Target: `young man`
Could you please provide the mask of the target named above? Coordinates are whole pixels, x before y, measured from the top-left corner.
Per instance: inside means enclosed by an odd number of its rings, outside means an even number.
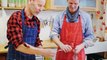
[[[7,56],[7,60],[35,60],[35,54],[46,56],[50,57],[54,55],[54,54],[51,50],[47,49],[44,49],[37,47],[41,45],[41,41],[39,39],[40,26],[40,22],[38,18],[37,19],[37,14],[39,14],[39,13],[43,8],[45,4],[45,0],[29,0],[29,2],[23,10],[15,12],[11,15],[8,21],[7,26],[7,37],[9,41],[8,46],[9,47]]]
[[[82,11],[80,11],[79,4],[79,0],[67,0],[68,6],[65,11],[64,11],[59,15],[58,15],[54,21],[52,31],[51,37],[53,40],[58,46],[58,48],[56,56],[56,60],[85,60],[85,56],[84,47],[88,47],[92,45],[93,45],[93,41],[94,37],[92,25],[91,19],[89,15],[89,14],[86,13]]]

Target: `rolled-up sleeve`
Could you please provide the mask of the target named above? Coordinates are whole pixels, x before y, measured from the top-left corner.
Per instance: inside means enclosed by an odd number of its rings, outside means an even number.
[[[59,16],[56,16],[56,17],[53,22],[53,25],[50,37],[53,39],[59,36],[60,30],[60,25],[59,18],[60,20]]]

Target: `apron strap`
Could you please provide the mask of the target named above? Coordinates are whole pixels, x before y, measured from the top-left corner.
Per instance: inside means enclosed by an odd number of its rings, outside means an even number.
[[[24,34],[24,22],[25,18],[24,13],[24,8],[21,12],[22,14],[21,18],[22,16],[22,31]]]

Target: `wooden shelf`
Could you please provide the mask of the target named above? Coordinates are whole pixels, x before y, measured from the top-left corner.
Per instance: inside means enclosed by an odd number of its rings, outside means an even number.
[[[9,10],[19,10],[23,8],[15,7],[4,7],[4,9]]]
[[[66,7],[56,7],[57,8],[44,9],[46,10],[59,11],[67,10],[66,9]],[[88,7],[83,7],[85,8],[81,8],[81,10],[88,11],[97,11],[97,9],[96,8]]]
[[[0,9],[5,8],[3,9],[10,10],[21,10],[23,8],[17,7],[0,7]]]
[[[49,40],[43,40],[42,44],[43,46],[43,48],[57,48],[57,46],[53,41]]]

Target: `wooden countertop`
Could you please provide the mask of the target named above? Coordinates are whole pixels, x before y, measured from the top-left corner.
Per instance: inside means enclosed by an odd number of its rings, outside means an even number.
[[[49,40],[45,40],[41,43],[43,44],[43,48],[57,48],[57,46],[53,41]]]
[[[7,45],[3,44],[5,45],[0,45],[0,53],[7,53],[8,49],[3,48]]]
[[[102,42],[96,41],[94,44],[94,46],[86,48],[85,51],[86,54],[98,53],[103,52],[107,52],[107,46],[106,48],[107,44],[107,41]]]

